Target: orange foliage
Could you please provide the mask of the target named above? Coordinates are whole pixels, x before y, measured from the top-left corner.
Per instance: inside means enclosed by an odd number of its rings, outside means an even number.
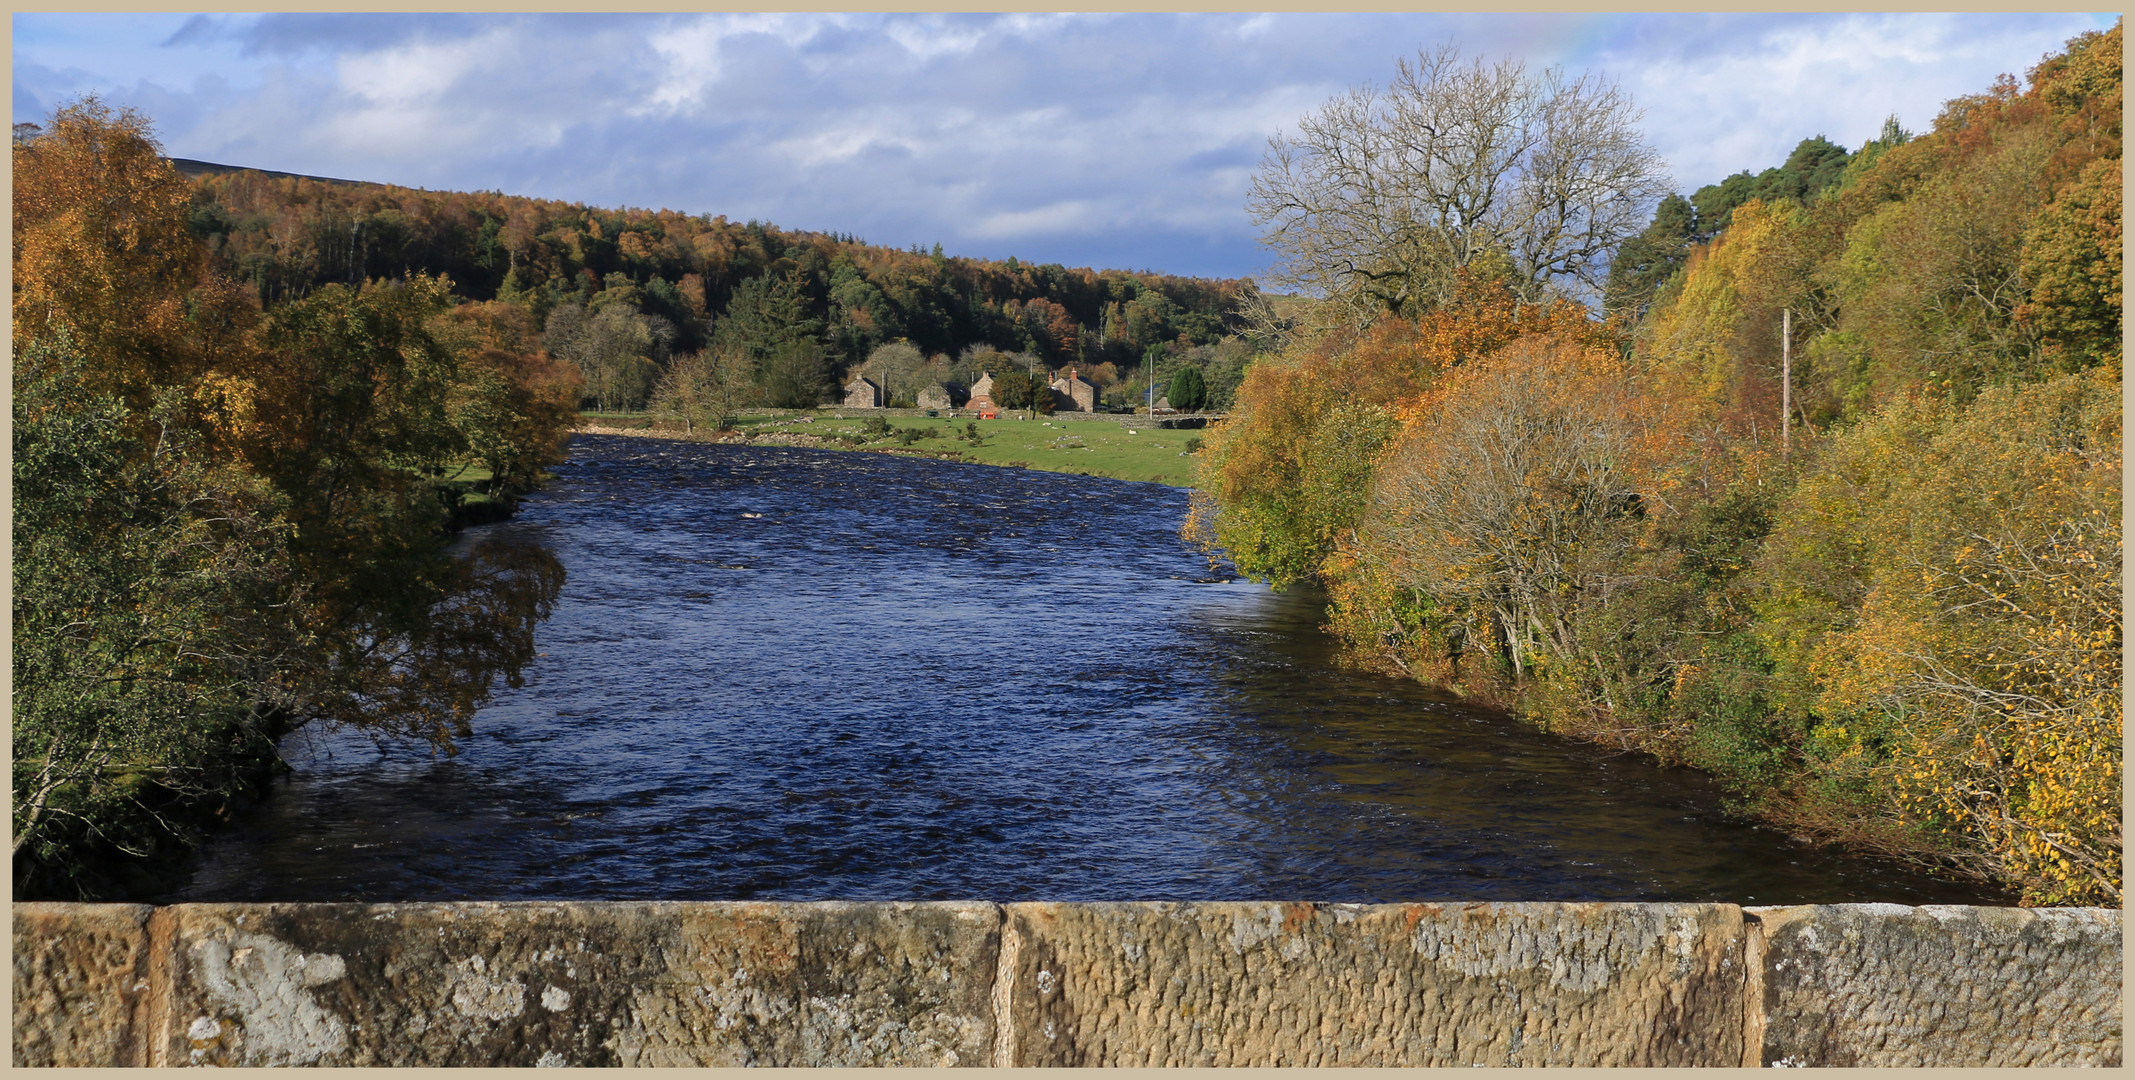
[[[202,278],[203,253],[185,226],[191,186],[165,162],[143,116],[131,110],[114,111],[92,98],[56,111],[41,137],[13,149],[13,333],[16,344],[64,329],[84,355],[96,358],[89,375],[94,389],[131,388],[139,405],[153,387],[175,384],[200,371],[203,359],[194,343],[187,300]],[[229,289],[210,293],[208,323],[243,327]]]

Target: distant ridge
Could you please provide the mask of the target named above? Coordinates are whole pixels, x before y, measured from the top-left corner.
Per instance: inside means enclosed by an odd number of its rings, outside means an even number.
[[[184,158],[173,157],[167,159],[180,174],[194,178],[210,175],[222,175],[250,171],[274,178],[304,179],[324,183],[348,185],[362,185],[370,182],[315,176],[272,170],[222,164]]]

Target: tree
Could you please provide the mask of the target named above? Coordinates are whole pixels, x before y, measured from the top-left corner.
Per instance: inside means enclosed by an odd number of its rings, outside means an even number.
[[[767,402],[775,408],[790,409],[808,409],[820,405],[829,387],[829,376],[822,346],[812,339],[801,339],[777,345],[763,362],[760,371],[762,392]]]
[[[730,349],[715,349],[677,357],[663,374],[654,392],[652,408],[683,418],[690,434],[699,423],[724,431],[732,427],[737,409],[753,400],[759,394],[747,355]]]
[[[627,303],[616,302],[587,310],[570,303],[553,312],[544,339],[550,352],[572,363],[583,377],[588,391],[598,409],[609,411],[641,407],[650,394],[674,335],[672,326],[658,317],[641,314]]]
[[[1174,374],[1169,387],[1168,398],[1173,408],[1187,412],[1198,412],[1207,402],[1207,389],[1204,377],[1198,367],[1182,366]]]
[[[1695,211],[1694,235],[1696,240],[1708,240],[1730,226],[1733,210],[1755,199],[1769,204],[1785,198],[1803,204],[1843,180],[1852,157],[1845,149],[1819,135],[1800,142],[1782,165],[1769,168],[1754,176],[1745,170],[1697,190],[1688,199]],[[1906,137],[1893,116],[1884,123],[1883,138],[1895,145]]]
[[[810,315],[801,272],[797,271],[776,277],[765,275],[746,279],[737,286],[714,331],[714,342],[720,346],[745,350],[760,366],[782,347],[805,341],[817,341],[822,324]]]
[[[1490,266],[1525,300],[1538,300],[1558,286],[1574,292],[1597,287],[1606,255],[1639,229],[1648,207],[1669,188],[1661,161],[1634,131],[1640,113],[1617,87],[1592,74],[1568,79],[1554,68],[1534,76],[1517,60],[1465,62],[1456,48],[1447,47],[1401,62],[1388,89],[1365,85],[1338,97],[1301,121],[1297,135],[1274,135],[1252,182],[1247,206],[1276,256],[1279,283],[1348,302],[1362,318],[1380,310],[1415,315],[1450,296],[1456,270]]]
[[[883,388],[886,404],[914,403],[923,385],[928,365],[926,357],[911,343],[899,341],[879,346],[873,350],[860,370],[860,374],[871,379]]]
[[[1684,266],[1695,235],[1695,212],[1690,202],[1678,195],[1670,195],[1659,204],[1652,222],[1644,231],[1624,242],[1612,257],[1604,300],[1605,310],[1639,312],[1649,303],[1660,286]]]
[[[312,718],[430,739],[447,748],[496,679],[514,680],[532,653],[532,629],[561,585],[561,563],[539,549],[445,551],[446,506],[434,476],[473,457],[507,487],[526,485],[556,456],[577,397],[573,377],[528,351],[531,323],[508,306],[457,311],[448,280],[430,275],[318,285],[262,314],[254,296],[204,267],[187,193],[138,118],[88,103],[55,114],[52,133],[17,149],[14,500],[15,815],[17,884],[50,895],[113,895],[132,886],[96,877],[117,856],[147,857],[188,846],[185,824],[218,810],[274,760],[274,738]]]
[[[1573,627],[1578,605],[1598,590],[1629,585],[1614,571],[1634,542],[1642,506],[1639,461],[1663,425],[1621,358],[1576,339],[1524,338],[1482,362],[1457,367],[1427,397],[1421,420],[1390,450],[1376,485],[1364,545],[1377,549],[1371,561],[1399,566],[1405,583],[1457,622],[1469,647],[1496,655],[1516,679],[1538,663],[1569,667],[1601,663],[1581,653]]]
[[[485,349],[466,355],[448,401],[448,414],[465,441],[470,457],[490,472],[489,490],[509,499],[536,486],[545,467],[563,461],[567,452],[567,432],[576,416],[584,381],[566,364],[544,354]]]
[[[18,888],[93,896],[111,889],[83,859],[95,849],[144,856],[184,844],[168,803],[230,791],[232,770],[241,758],[272,759],[275,714],[294,705],[308,682],[297,669],[312,662],[308,604],[292,568],[290,531],[273,493],[257,479],[206,456],[167,396],[150,417],[135,416],[119,395],[93,389],[83,359],[64,335],[54,342],[32,341],[16,354],[13,447],[13,670],[14,848]],[[134,434],[143,420],[159,435],[150,454]]]
[[[1785,706],[1803,719],[1815,758],[1861,761],[1875,782],[1868,812],[1892,817],[1960,847],[1961,861],[2021,885],[2032,904],[2121,902],[2122,424],[2118,372],[2096,370],[2014,388],[1992,387],[1961,413],[1935,397],[1903,398],[1830,441],[1787,501],[1758,571],[1758,632],[1770,645]]]
[[[1033,409],[1036,391],[1043,387],[1029,372],[1018,369],[1010,369],[993,374],[991,396],[995,403],[1004,409]]]
[[[1463,271],[1450,302],[1418,320],[1385,317],[1364,330],[1347,330],[1293,343],[1280,354],[1262,357],[1246,368],[1224,424],[1212,429],[1198,462],[1197,489],[1207,493],[1190,518],[1187,534],[1209,551],[1223,550],[1243,575],[1279,586],[1319,576],[1338,539],[1355,526],[1367,500],[1381,450],[1400,427],[1400,416],[1414,415],[1417,402],[1445,372],[1529,334],[1549,334],[1602,344],[1607,332],[1578,304],[1523,305],[1501,282],[1478,280]]]
[[[55,111],[39,137],[13,147],[13,334],[16,345],[64,326],[81,354],[96,358],[87,376],[93,388],[126,387],[132,408],[140,413],[151,407],[156,388],[183,383],[237,348],[256,320],[256,309],[230,284],[200,280],[205,254],[187,228],[191,186],[163,157],[144,116],[129,109],[115,111],[91,97]]]

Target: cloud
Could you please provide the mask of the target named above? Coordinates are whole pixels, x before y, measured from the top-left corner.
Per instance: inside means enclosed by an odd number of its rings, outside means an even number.
[[[1596,65],[1610,69],[1646,110],[1645,129],[1672,166],[1685,191],[1742,170],[1754,172],[1779,163],[1799,140],[1819,134],[1854,149],[1875,135],[1885,117],[1896,113],[1911,130],[1927,130],[1944,100],[1983,89],[2002,71],[2019,74],[2091,22],[2083,16],[2020,18],[1971,15],[1850,15],[1831,17],[1763,17],[1693,24],[1694,32],[1671,38],[1657,34],[1594,50]]]
[[[858,234],[901,247],[940,241],[953,252],[1236,275],[1263,264],[1243,196],[1267,139],[1348,86],[1390,76],[1394,58],[1449,40],[1478,55],[1520,54],[1534,67],[1604,68],[1647,108],[1645,130],[1686,188],[1777,163],[1800,138],[1817,133],[1856,146],[1892,111],[1922,130],[1943,98],[1982,89],[1998,70],[2020,71],[2097,16],[1691,15],[1687,16],[1172,14],[319,14],[15,17],[16,119],[37,119],[45,105],[90,90],[149,111],[174,155],[434,188],[488,189],[607,205],[664,207]]]
[[[1065,232],[1088,231],[1113,224],[1097,215],[1098,206],[1093,201],[1076,199],[1061,201],[1033,209],[991,214],[979,221],[965,234],[981,240],[1006,239],[1019,239]]]

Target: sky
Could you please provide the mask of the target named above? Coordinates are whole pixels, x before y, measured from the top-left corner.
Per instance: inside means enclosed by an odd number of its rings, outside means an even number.
[[[1270,264],[1244,200],[1267,141],[1351,86],[1390,79],[1397,59],[1451,42],[1472,55],[1613,78],[1644,110],[1641,130],[1685,193],[1739,171],[1776,166],[1799,140],[1818,134],[1855,149],[1894,114],[1911,131],[1927,130],[1944,101],[2025,71],[2081,31],[2111,27],[2112,14],[912,14],[17,14],[13,15],[13,121],[33,121],[85,93],[146,114],[169,155],[330,177],[720,215],[962,255],[1217,277],[1250,276]]]

